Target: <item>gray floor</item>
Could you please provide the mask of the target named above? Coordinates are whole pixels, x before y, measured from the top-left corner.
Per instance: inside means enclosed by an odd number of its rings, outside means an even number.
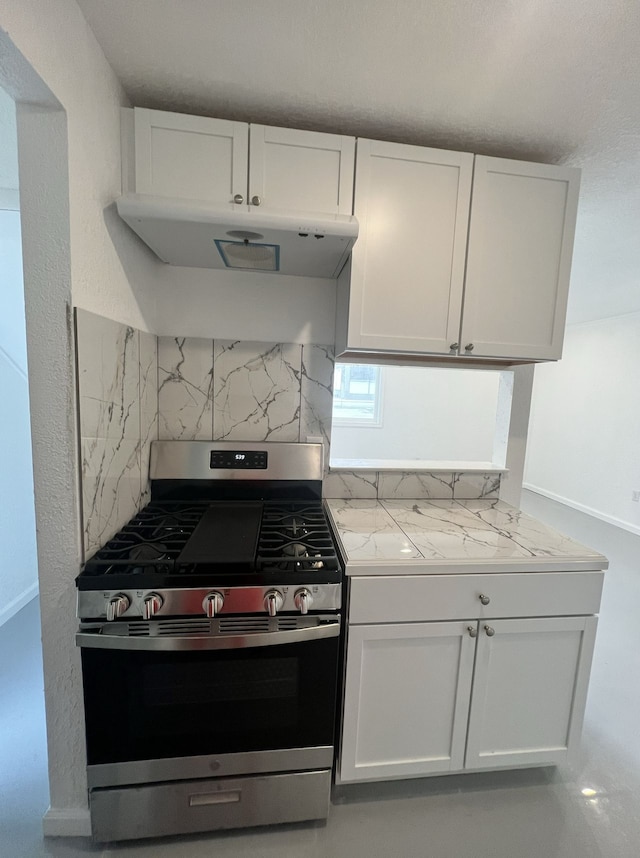
[[[593,858],[639,858],[640,846],[640,538],[530,493],[523,500],[524,509],[606,554],[612,562],[605,586],[580,762],[573,771],[551,769],[440,778],[362,786],[336,795],[328,822],[195,837],[96,847],[83,840],[41,840],[41,816],[47,805],[46,772],[37,608],[33,603],[0,630],[0,857],[11,858],[98,856],[102,858],[196,858],[214,855],[218,858],[360,858]]]

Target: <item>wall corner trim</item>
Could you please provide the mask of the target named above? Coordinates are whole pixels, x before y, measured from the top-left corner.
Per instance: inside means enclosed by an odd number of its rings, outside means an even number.
[[[92,832],[89,810],[85,808],[55,808],[49,807],[43,818],[43,833],[45,837],[90,837]]]

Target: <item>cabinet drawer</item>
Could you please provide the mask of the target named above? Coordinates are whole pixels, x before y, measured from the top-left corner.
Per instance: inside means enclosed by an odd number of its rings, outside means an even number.
[[[351,577],[350,582],[350,599],[349,622],[353,624],[370,623],[412,622],[480,618],[502,618],[536,616],[586,615],[595,613],[599,610],[604,573],[597,571],[583,572],[496,574]],[[481,596],[489,600],[487,605],[482,603]]]

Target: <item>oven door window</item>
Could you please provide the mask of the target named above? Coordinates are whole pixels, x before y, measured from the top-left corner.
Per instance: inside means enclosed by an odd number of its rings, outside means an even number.
[[[93,764],[274,749],[332,745],[335,713],[338,637],[311,642],[237,650],[163,653],[86,649],[82,652],[88,764]]]

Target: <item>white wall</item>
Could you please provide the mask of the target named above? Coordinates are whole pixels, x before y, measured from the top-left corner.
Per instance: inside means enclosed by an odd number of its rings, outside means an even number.
[[[231,339],[264,342],[289,342],[328,345],[334,344],[336,287],[335,281],[326,279],[174,267],[161,264],[154,286],[157,298],[157,331],[159,335]]]
[[[33,482],[30,434],[30,423],[26,343],[20,216],[18,211],[0,209],[0,387],[4,419],[0,420],[0,498],[5,499],[0,507],[0,543],[3,547],[3,555],[0,564],[0,590],[2,597],[0,608],[0,626],[37,594],[37,570]]]
[[[626,315],[567,327],[563,358],[560,363],[536,366],[524,486],[636,532],[640,533],[640,502],[631,501],[632,491],[640,489],[640,385],[637,380],[640,363],[640,313]]]
[[[43,646],[51,806],[44,823],[46,834],[87,834],[89,830],[86,786],[80,656],[74,644],[75,616],[75,579],[81,559],[78,490],[78,458],[71,304],[147,330],[155,327],[155,297],[152,286],[157,263],[113,212],[113,201],[120,191],[119,148],[120,106],[125,103],[123,92],[74,0],[4,0],[0,12],[0,84],[19,101],[18,121],[25,288]]]
[[[58,100],[66,112],[68,127],[69,201],[73,301],[77,306],[144,330],[153,330],[155,326],[155,296],[153,281],[156,269],[160,267],[156,257],[144,246],[117,215],[113,201],[121,193],[120,140],[120,107],[129,102],[74,0],[5,0],[0,11],[0,26]]]
[[[0,88],[0,207],[14,209],[19,207],[17,190],[18,186],[18,165],[15,105],[13,99]]]
[[[0,346],[8,361],[14,363],[16,370],[27,376],[27,353],[22,262],[20,215],[19,211],[5,209],[0,205]]]

